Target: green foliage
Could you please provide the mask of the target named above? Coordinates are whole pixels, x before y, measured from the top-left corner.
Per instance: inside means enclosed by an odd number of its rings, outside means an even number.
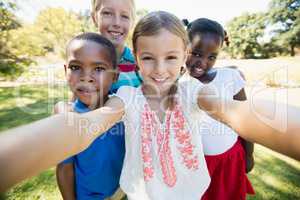
[[[37,18],[35,25],[39,30],[40,35],[39,35],[42,39],[46,49],[51,50],[60,55],[64,56],[66,43],[74,36],[82,32],[87,31],[86,20],[84,17],[72,12],[67,12],[62,8],[48,8],[42,11],[41,11]]]
[[[244,13],[243,15],[235,18],[227,24],[227,32],[229,36],[230,40],[230,46],[225,49],[232,57],[245,58],[254,58],[260,56],[261,45],[259,43],[259,39],[263,37],[265,24],[264,23],[264,19],[265,15],[261,13],[255,14]]]
[[[0,76],[6,77],[8,76],[12,77],[16,77],[22,73],[24,69],[25,66],[30,64],[31,60],[23,56],[18,55],[20,54],[15,54],[14,49],[9,46],[9,43],[11,39],[11,30],[15,30],[21,26],[19,22],[17,21],[16,16],[12,13],[15,9],[15,5],[13,2],[6,0],[0,0]]]
[[[267,58],[287,54],[288,51],[292,57],[295,55],[295,48],[300,46],[300,0],[272,0],[270,4],[269,10],[266,14],[261,13],[247,14],[247,13],[235,18],[228,23],[227,26],[231,43],[230,47],[226,48],[227,53],[232,57],[237,58]],[[266,32],[267,28],[273,29],[272,34]],[[269,42],[265,42],[263,39],[267,35]]]
[[[268,21],[277,27],[274,31],[276,34],[275,36],[279,45],[283,45],[288,46],[290,51],[290,55],[293,56],[295,55],[295,47],[300,47],[300,1],[298,0],[273,0],[270,4],[270,9]]]
[[[63,8],[46,8],[39,13],[34,24],[20,24],[13,13],[15,10],[16,5],[9,1],[0,0],[0,29],[0,76],[7,78],[15,78],[25,71],[27,67],[31,64],[35,56],[43,56],[50,52],[53,52],[57,55],[64,57],[66,43],[74,36],[80,33],[89,31],[93,32],[97,31],[91,21],[90,12],[86,10],[80,13],[69,12],[64,10]]]

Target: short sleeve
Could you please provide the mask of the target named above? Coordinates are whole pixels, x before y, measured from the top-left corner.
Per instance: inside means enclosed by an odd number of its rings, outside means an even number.
[[[59,163],[62,164],[67,164],[74,163],[75,159],[75,156],[72,156],[66,159]]]
[[[180,78],[179,83],[180,93],[180,97],[182,100],[186,105],[185,106],[190,108],[192,112],[199,109],[198,104],[198,98],[200,90],[203,88],[204,84],[202,83],[198,80],[194,78],[187,74],[184,75],[184,76]]]
[[[125,109],[128,109],[129,106],[134,103],[134,99],[136,91],[136,88],[135,88],[131,86],[121,86],[118,90],[116,94],[109,95],[111,96],[109,97],[115,96],[121,99],[123,102],[125,106]]]
[[[246,83],[242,76],[241,75],[238,70],[232,70],[232,74],[233,84],[234,82],[233,87],[233,95],[236,95],[239,91],[245,87]]]

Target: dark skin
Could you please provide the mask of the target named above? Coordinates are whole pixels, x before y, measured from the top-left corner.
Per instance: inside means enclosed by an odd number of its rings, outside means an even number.
[[[218,55],[221,48],[223,44],[222,40],[219,36],[214,34],[206,33],[207,34],[202,34],[194,37],[191,46],[186,64],[191,76],[197,79],[203,83],[208,83],[212,81],[216,77],[217,71],[215,70],[213,71],[211,70],[215,64]],[[254,152],[254,144],[243,139],[242,140],[242,144],[246,153],[246,172],[248,173],[253,169],[254,165],[253,150]],[[244,88],[232,97],[234,100],[243,101],[247,100],[246,94]],[[241,75],[244,79],[244,75],[240,72]]]
[[[108,51],[105,47],[92,41],[87,41],[75,40],[67,47],[67,58],[65,68],[66,77],[69,86],[73,94],[77,98],[92,110],[102,106],[107,99],[109,90],[113,82],[117,80],[118,75],[113,68],[113,64]],[[74,164],[72,163],[61,163],[56,167],[57,182],[63,198],[65,200],[76,200]],[[59,104],[56,104],[54,110],[54,114],[60,113]],[[73,108],[66,108],[71,112]]]

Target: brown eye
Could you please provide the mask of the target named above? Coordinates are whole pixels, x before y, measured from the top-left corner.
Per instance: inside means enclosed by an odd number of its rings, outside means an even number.
[[[80,69],[80,66],[78,65],[69,65],[69,67],[68,67],[71,71],[75,71]]]
[[[214,61],[218,58],[215,56],[209,56],[209,60],[212,61]]]
[[[196,57],[202,57],[202,54],[195,52],[191,52],[192,55]]]
[[[168,56],[167,59],[170,60],[174,60],[178,58],[175,56]]]
[[[104,16],[112,16],[112,12],[108,11],[103,11],[102,14]]]
[[[153,58],[149,56],[144,56],[146,57],[142,57],[142,60],[152,60]]]
[[[97,72],[101,72],[106,70],[106,68],[102,67],[96,67],[95,70]]]

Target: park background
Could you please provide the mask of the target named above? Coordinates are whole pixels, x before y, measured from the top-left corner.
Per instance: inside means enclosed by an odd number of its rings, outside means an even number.
[[[54,104],[61,100],[67,100],[70,96],[64,77],[63,67],[64,61],[64,49],[67,41],[73,36],[79,33],[89,31],[97,31],[90,18],[90,0],[50,0],[46,1],[38,0],[0,0],[0,131],[34,121],[50,115]],[[218,1],[214,0],[206,1],[184,0],[186,1],[156,0],[149,1],[143,0],[136,0],[137,6],[137,20],[152,10],[167,10],[182,18],[192,20],[199,17],[207,17],[218,21],[225,26],[230,38],[230,47],[225,47],[216,66],[236,66],[245,74],[247,81],[247,96],[251,99],[267,99],[300,107],[300,0],[236,0]],[[255,149],[255,168],[249,175],[256,191],[256,195],[247,199],[272,199],[289,200],[300,199],[300,163],[256,144]],[[56,184],[54,167],[11,188],[7,193],[2,195],[0,199],[15,200],[43,200],[62,199]],[[130,47],[130,39],[127,43]]]

